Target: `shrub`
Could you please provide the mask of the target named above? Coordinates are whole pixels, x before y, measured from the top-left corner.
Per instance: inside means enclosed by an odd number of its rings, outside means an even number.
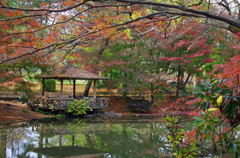
[[[21,111],[24,113],[28,113],[28,111],[26,110]]]
[[[50,114],[47,110],[46,112],[43,111],[44,116],[45,115],[49,115]]]
[[[79,115],[86,114],[86,111],[92,111],[92,108],[88,106],[85,105],[90,101],[93,101],[91,100],[87,100],[81,99],[83,100],[74,100],[67,108],[67,113],[73,113],[73,115]]]
[[[53,79],[48,79],[44,81],[44,91],[49,92],[55,92],[56,90],[56,81]]]
[[[28,101],[28,96],[24,95],[20,97],[20,101],[23,103]]]
[[[43,113],[43,111],[38,108],[36,108],[35,111],[41,113]]]
[[[57,114],[56,117],[56,119],[63,119],[64,117],[64,115]]]
[[[138,112],[147,112],[151,111],[152,105],[150,102],[143,99],[134,99],[129,98],[125,99],[125,100],[127,104],[126,108],[131,111]]]

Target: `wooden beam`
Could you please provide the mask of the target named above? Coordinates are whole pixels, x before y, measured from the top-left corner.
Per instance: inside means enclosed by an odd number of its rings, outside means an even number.
[[[96,80],[94,80],[94,85],[93,89],[94,87],[93,91],[94,95],[93,93],[94,96],[94,99],[96,99]]]
[[[75,93],[76,81],[77,80],[73,79],[73,97],[75,100]]]
[[[62,98],[63,94],[63,79],[61,79],[61,87],[60,98]]]
[[[44,94],[44,80],[46,79],[42,78],[42,87],[41,91],[43,91],[41,93],[43,94],[41,94],[43,98]]]

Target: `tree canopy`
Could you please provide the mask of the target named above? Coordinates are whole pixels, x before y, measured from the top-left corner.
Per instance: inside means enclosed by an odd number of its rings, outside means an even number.
[[[209,1],[199,0],[181,1],[183,0],[173,1],[160,0],[154,1],[118,0],[111,1],[93,0],[94,1],[87,0],[83,1],[69,0],[54,1],[50,0],[30,1],[5,0],[0,3],[1,13],[1,57],[0,64],[12,61],[17,61],[23,59],[30,59],[36,62],[40,58],[47,63],[49,56],[59,51],[62,53],[57,53],[58,59],[62,59],[73,52],[83,51],[86,45],[94,41],[99,42],[106,39],[113,40],[121,38],[127,35],[130,29],[136,29],[135,35],[140,36],[156,30],[163,32],[165,38],[175,26],[176,24],[184,21],[183,17],[193,18],[204,24],[226,29],[236,34],[238,33],[240,28],[239,17],[239,11],[240,5],[237,0],[231,1],[225,0]],[[57,60],[51,64],[57,63]]]
[[[157,77],[164,76],[169,80],[176,82],[177,96],[179,95],[178,89],[183,89],[189,81],[194,76],[202,77],[212,70],[212,63],[224,64],[228,57],[236,55],[239,47],[239,33],[240,28],[239,17],[239,11],[240,5],[238,1],[219,0],[215,1],[193,0],[186,1],[180,0],[176,1],[158,0],[151,1],[121,0],[108,1],[96,0],[62,0],[58,1],[52,0],[36,0],[32,1],[24,0],[4,0],[0,2],[0,21],[1,25],[0,34],[1,38],[0,51],[0,67],[4,68],[3,78],[15,71],[16,77],[6,78],[1,85],[9,85],[9,81],[19,80],[18,76],[23,77],[23,74],[29,74],[28,76],[37,72],[46,73],[65,62],[70,60],[81,66],[85,66],[85,68],[102,72],[113,77],[121,82],[120,85],[123,89],[133,82],[137,84],[131,88],[137,90],[141,87],[152,94],[158,90],[160,81],[166,83],[167,81]],[[146,83],[147,87],[141,86],[142,83]],[[144,76],[148,76],[149,80],[144,79]],[[122,83],[125,81],[129,83]]]

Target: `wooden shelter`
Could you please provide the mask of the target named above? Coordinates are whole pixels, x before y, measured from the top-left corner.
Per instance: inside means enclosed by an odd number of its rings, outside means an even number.
[[[69,61],[66,66],[63,66],[55,70],[53,74],[49,75],[41,75],[42,81],[42,92],[37,104],[33,104],[41,108],[57,110],[64,110],[73,100],[74,99],[78,99],[78,100],[82,99],[86,99],[90,100],[91,99],[92,100],[88,102],[88,106],[89,106],[94,109],[108,108],[108,98],[97,98],[96,95],[96,80],[104,80],[109,79],[111,78],[104,77],[91,72],[74,66],[73,67]],[[59,97],[49,97],[44,96],[44,81],[47,79],[53,79],[60,80],[61,84],[61,88],[60,95]],[[93,97],[83,96],[77,96],[76,93],[76,80],[89,80],[93,81]],[[66,80],[73,80],[73,94],[72,96],[64,97],[63,94],[63,81]],[[88,92],[91,84],[91,81],[89,86],[88,84]]]
[[[64,146],[60,147],[54,147],[38,148],[32,151],[38,154],[41,158],[43,154],[44,155],[48,157],[57,158],[90,158],[103,157],[104,154],[106,154],[106,152],[99,150],[91,148],[76,146]]]
[[[57,125],[57,127],[54,121],[54,123],[46,122],[42,122],[36,126],[38,127],[36,128],[33,127],[33,131],[35,131],[40,134],[39,135],[39,146],[38,148],[34,148],[30,151],[36,152],[40,158],[43,154],[47,157],[58,158],[90,158],[102,156],[107,153],[107,152],[97,149],[95,146],[96,139],[95,134],[97,133],[101,133],[107,131],[106,127],[101,124],[99,124],[91,126],[87,126],[78,132],[74,132],[69,129],[66,124],[62,125]],[[85,134],[88,147],[79,146],[75,144],[75,134],[81,134],[82,132]],[[48,146],[48,138],[52,138],[50,137],[58,137],[60,142],[56,143],[56,146]],[[71,143],[73,144],[69,145],[64,144],[63,137],[66,134],[69,138],[73,137],[69,141],[73,142]],[[45,145],[44,145],[43,141],[45,138]],[[90,132],[92,135],[91,139],[90,137]]]

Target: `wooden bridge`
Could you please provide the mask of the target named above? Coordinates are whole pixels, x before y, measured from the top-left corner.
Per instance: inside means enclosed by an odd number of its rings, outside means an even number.
[[[32,101],[29,102],[30,106],[44,109],[57,110],[66,110],[69,105],[73,102],[74,98],[68,97],[70,98],[46,98],[38,97],[36,100]],[[91,107],[93,109],[101,109],[108,108],[108,98],[96,98],[96,99],[89,97],[83,98],[88,101],[86,105],[87,106]],[[79,100],[78,98],[77,100]]]
[[[94,124],[90,125],[83,125],[76,127],[75,127],[71,129],[70,125],[61,125],[55,126],[47,124],[42,123],[44,124],[39,123],[41,124],[36,126],[34,125],[32,125],[32,131],[36,131],[41,133],[50,134],[59,135],[76,134],[82,133],[86,134],[93,133],[108,133],[110,128],[110,125],[107,125],[103,123]]]

